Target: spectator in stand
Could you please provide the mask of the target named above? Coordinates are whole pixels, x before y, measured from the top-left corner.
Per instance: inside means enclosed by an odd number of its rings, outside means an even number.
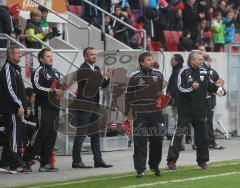
[[[193,49],[194,45],[193,41],[191,39],[191,35],[189,31],[184,31],[182,35],[179,40],[179,46],[178,44],[179,51],[191,51]]]
[[[111,24],[111,20],[110,16],[106,15],[105,18],[105,33],[106,33],[112,36],[115,35],[113,33],[113,29]]]
[[[118,4],[119,5],[120,5],[122,9],[125,8],[130,8],[130,6],[128,0],[120,0]]]
[[[217,4],[217,8],[215,12],[220,12],[222,16],[222,17],[226,17],[228,9],[231,7],[227,6],[227,4],[225,0],[219,0]]]
[[[100,7],[106,11],[110,13],[111,13],[111,11],[112,1],[110,0],[101,0]]]
[[[141,8],[140,5],[141,7],[141,0],[129,0],[128,2],[131,9],[133,10],[137,10]]]
[[[46,31],[50,30],[51,31],[49,27],[48,20],[47,22],[48,13],[48,9],[42,6],[38,6],[38,10],[41,11],[41,20],[40,21],[43,32]]]
[[[27,20],[27,24],[25,30],[25,34],[28,35],[34,36],[41,40],[42,40],[47,37],[47,36],[50,32],[50,30],[43,31],[41,25],[41,15],[42,17],[41,11],[40,11],[37,9],[32,9],[30,13],[30,19]],[[43,45],[35,39],[31,37],[28,37],[26,40],[26,47],[28,48],[32,48],[39,49],[43,48]]]
[[[20,27],[19,22],[20,10],[21,8],[19,4],[14,4],[14,5],[9,7],[9,12],[11,16],[12,19],[13,29],[12,37],[17,39],[18,38],[16,37],[22,33],[22,31]]]
[[[188,1],[184,4],[185,8],[183,11],[183,30],[186,30],[190,31],[191,35],[191,40],[192,38],[193,42],[197,42],[198,25],[198,20],[199,22],[200,18],[205,18],[205,14],[204,13],[200,13],[198,14],[195,7],[195,1],[197,0],[186,0]]]
[[[120,41],[126,44],[127,45],[129,45],[129,39],[128,32],[128,28],[121,23],[115,20],[113,20],[112,27],[113,27],[114,37]],[[116,5],[114,11],[114,16],[115,16],[121,20],[126,23],[128,23],[128,21],[127,17],[124,16],[121,11],[121,7],[118,5]]]
[[[12,26],[11,17],[8,11],[8,7],[3,5],[1,5],[0,8],[0,33],[6,34],[10,36],[12,31]],[[5,40],[1,39],[0,42],[0,48],[6,48],[7,46],[7,40]]]
[[[180,31],[182,31],[183,27],[183,10],[185,9],[184,5],[182,1],[180,1],[180,2],[176,4],[176,13],[175,26],[175,30]]]
[[[223,18],[223,23],[225,26],[225,44],[232,42],[236,41],[235,40],[235,28],[234,23],[236,20],[236,16],[238,15],[234,15],[234,11],[233,10],[229,10],[227,13],[227,17],[225,18]]]
[[[225,37],[224,39],[225,30],[224,32],[225,28],[225,27],[223,23],[222,22],[222,16],[221,12],[216,12],[216,14],[215,18],[212,23],[212,30],[214,46],[214,52],[219,52],[223,47],[225,43]]]
[[[99,28],[101,27],[101,17],[100,13],[97,9],[92,6],[91,6],[83,1],[82,2],[82,15],[84,16],[82,16],[84,20],[95,26]],[[102,5],[101,4],[100,0],[88,0],[92,3],[98,6]]]
[[[197,47],[199,43],[204,44],[205,48],[206,46],[207,51],[211,51],[211,31],[209,27],[207,25],[207,20],[205,19],[201,19],[198,25],[198,30],[197,41],[196,45]]]
[[[80,0],[67,0],[69,9],[70,13],[71,12],[79,17],[83,16],[82,15],[82,9],[81,4],[82,6],[82,1]]]
[[[143,32],[135,31],[133,35],[131,36],[130,40],[130,44],[132,48],[137,49],[138,49],[142,47],[143,39]],[[144,29],[144,26],[142,22],[142,17],[141,17],[137,19],[132,25],[134,28],[139,29]]]
[[[12,28],[11,17],[8,11],[8,7],[3,5],[0,5],[0,33],[6,34],[10,36],[12,31]],[[0,52],[0,71],[6,60],[6,57],[5,52]],[[6,48],[8,40],[2,39],[0,39],[0,48]]]
[[[206,0],[199,0],[198,5],[198,12],[201,13],[199,12],[204,12],[206,20],[209,21],[210,21],[210,13],[209,9],[210,10],[212,6],[212,1]]]

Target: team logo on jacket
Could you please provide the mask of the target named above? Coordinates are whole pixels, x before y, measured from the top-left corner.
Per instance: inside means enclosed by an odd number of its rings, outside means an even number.
[[[211,69],[210,74],[211,75],[213,75],[213,71]]]
[[[200,76],[200,80],[203,81],[205,77],[204,76]]]
[[[141,77],[138,82],[138,85],[141,86],[145,85],[145,82]]]
[[[50,74],[47,73],[46,75],[46,79],[49,80],[52,78]]]
[[[193,79],[191,75],[189,75],[187,81],[189,82],[187,83],[192,83],[193,81]]]
[[[158,78],[157,76],[153,76],[154,83],[155,82],[157,82]]]
[[[58,79],[59,77],[58,73],[55,73],[55,75]]]

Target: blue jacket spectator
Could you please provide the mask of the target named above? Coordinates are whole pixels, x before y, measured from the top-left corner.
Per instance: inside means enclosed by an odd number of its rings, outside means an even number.
[[[225,43],[227,43],[234,42],[235,40],[235,28],[234,23],[236,19],[234,17],[234,12],[232,11],[228,11],[227,16],[227,17],[222,19],[223,21],[224,26],[225,24]]]

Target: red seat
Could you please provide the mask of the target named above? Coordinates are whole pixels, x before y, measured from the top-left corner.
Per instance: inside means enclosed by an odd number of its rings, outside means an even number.
[[[235,36],[237,42],[240,42],[240,34],[238,32]]]
[[[150,51],[160,51],[161,44],[162,43],[158,42],[151,41],[148,45],[149,52]]]
[[[231,52],[232,54],[236,54],[240,53],[240,46],[232,46],[231,48]]]
[[[177,31],[178,37],[180,38],[183,32],[181,31]]]
[[[179,36],[177,31],[164,31],[164,35],[166,43],[166,50],[169,51],[178,51]]]

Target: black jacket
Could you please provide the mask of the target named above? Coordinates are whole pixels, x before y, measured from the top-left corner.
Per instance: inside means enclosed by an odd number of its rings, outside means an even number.
[[[34,91],[36,94],[36,98],[35,105],[37,106],[41,106],[52,107],[56,108],[58,104],[54,103],[57,101],[53,100],[57,97],[55,97],[55,93],[52,87],[53,82],[56,81],[58,85],[60,82],[60,73],[55,69],[51,66],[44,65],[40,64],[40,66],[34,70],[31,79]],[[51,100],[53,101],[48,101]]]
[[[185,37],[183,37],[181,36],[179,40],[179,42],[178,47],[179,51],[191,51],[193,49],[194,45],[193,41],[189,38]]]
[[[203,63],[203,67],[206,69],[207,69],[210,79],[212,82],[216,83],[217,79],[218,81],[220,77],[219,76],[217,72],[206,64],[207,63]],[[215,107],[216,103],[216,95],[213,93],[208,92],[207,95],[207,99],[210,100],[209,103],[210,106],[208,107],[211,107],[213,109]]]
[[[1,91],[0,100],[0,112],[1,114],[12,113],[16,113],[19,107],[26,107],[26,96],[25,89],[23,81],[21,74],[21,67],[15,64],[8,60],[4,65],[0,73],[0,93]]]
[[[206,114],[207,101],[206,96],[207,96],[207,92],[211,92],[212,93],[217,91],[218,87],[214,83],[210,81],[210,78],[207,70],[203,68],[199,69],[196,69],[190,68],[186,66],[181,69],[178,76],[178,80],[177,84],[179,92],[178,91],[177,99],[177,103],[178,115],[181,116],[181,115],[191,117],[204,117]],[[200,85],[198,89],[194,90],[193,91],[192,84],[194,82],[198,82]]]
[[[166,92],[172,97],[174,101],[173,101],[174,103],[172,104],[176,105],[177,91],[178,93],[177,81],[179,72],[183,66],[181,63],[178,63],[177,65],[173,67],[171,76],[170,77],[168,83],[167,91]]]
[[[1,7],[0,8],[0,33],[4,33],[10,36],[12,31],[12,25],[11,18],[9,13],[5,8]],[[6,48],[6,40],[0,40],[0,48]]]
[[[163,76],[162,74],[158,69],[148,70],[140,68],[139,70],[135,71],[130,74],[130,79],[128,84],[125,102],[125,110],[124,114],[129,116],[130,110],[131,107],[133,116],[136,115],[135,112],[139,112],[156,111],[158,110],[156,106],[156,104],[159,92],[162,92],[163,80]]]
[[[25,30],[26,35],[27,34],[26,31],[30,29],[33,29],[35,34],[35,35],[43,33],[42,26],[41,28],[41,23],[39,22],[37,22],[31,19],[29,19],[28,18],[27,23]],[[29,37],[29,40],[27,37],[26,42],[26,47],[29,48],[40,49],[44,46],[42,44],[36,41],[33,38]],[[44,39],[42,38],[38,38],[42,40]]]
[[[110,79],[106,80],[101,73],[100,69],[98,66],[94,65],[94,71],[91,69],[88,63],[84,62],[80,67],[77,73],[78,89],[77,95],[77,99],[78,99],[99,103],[99,87],[105,88],[106,87],[107,87],[110,82]]]
[[[195,8],[191,7],[188,3],[184,3],[185,9],[183,11],[183,30],[187,30],[190,31],[191,35],[191,40],[192,38],[193,42],[196,42],[196,39],[198,31],[198,23],[200,19],[200,17],[197,12]]]

